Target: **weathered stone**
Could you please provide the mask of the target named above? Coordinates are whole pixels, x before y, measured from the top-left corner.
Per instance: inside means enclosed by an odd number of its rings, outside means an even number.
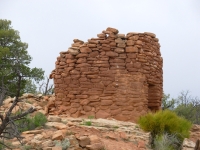
[[[90,106],[83,106],[84,111],[86,111],[87,112],[92,110],[92,107]]]
[[[106,36],[106,34],[102,33],[101,34],[97,34],[98,37],[101,38],[105,38]]]
[[[62,150],[62,147],[60,146],[56,146],[51,148],[53,149],[51,150]]]
[[[137,53],[138,52],[138,48],[134,46],[135,47],[126,47],[126,52],[129,53],[133,53],[133,52]]]
[[[122,48],[116,48],[114,51],[117,53],[124,53],[124,49]]]
[[[105,147],[100,138],[96,135],[90,135],[89,137],[90,141],[90,145],[87,145],[86,148],[88,148],[90,150],[100,150],[105,148]]]
[[[182,150],[194,150],[195,146],[195,143],[194,142],[189,140],[190,139],[185,138],[183,142],[182,147],[183,147]]]
[[[100,150],[104,149],[104,145],[101,143],[95,143],[91,145],[87,145],[86,148],[90,150]]]
[[[117,57],[118,55],[119,54],[111,51],[109,51],[105,53],[107,54],[106,55],[110,57]]]
[[[157,36],[153,33],[148,32],[144,32],[144,34],[148,35],[154,38]]]
[[[109,31],[115,34],[119,33],[118,32],[118,30],[114,28],[109,27],[105,30],[108,31]]]
[[[99,52],[97,51],[92,52],[90,53],[90,57],[95,57],[99,55]]]
[[[54,127],[58,129],[64,129],[68,127],[65,125],[65,124],[57,122],[47,122],[45,125],[45,126],[50,127]]]
[[[81,53],[77,55],[76,54],[76,58],[87,57],[89,55],[85,53]]]
[[[95,44],[88,44],[86,45],[90,48],[96,48],[98,46]]]
[[[81,47],[80,49],[81,53],[89,53],[93,51],[88,47]]]
[[[59,130],[55,132],[52,137],[52,140],[62,140],[64,137],[62,131]]]
[[[80,99],[80,104],[83,105],[87,105],[89,102],[89,100],[87,99],[82,99],[81,101]]]
[[[87,147],[85,146],[90,144],[90,139],[86,136],[82,136],[78,138],[79,144],[81,147]]]
[[[118,37],[121,38],[125,38],[125,34],[118,34]]]
[[[142,41],[138,40],[135,42],[135,44],[140,45],[144,44],[143,43]]]
[[[77,112],[77,108],[73,108],[73,107],[68,111],[72,114]]]
[[[83,41],[78,39],[74,39],[74,41],[73,39],[74,43],[79,43],[83,44],[84,42]]]
[[[135,35],[130,37],[127,39],[134,40],[135,41],[139,39],[139,36],[137,35]]]
[[[77,55],[81,52],[78,50],[74,50],[76,49],[69,48],[68,51],[71,55]]]
[[[79,58],[76,63],[86,63],[87,62],[86,58]]]
[[[101,105],[112,105],[113,103],[113,101],[111,100],[101,100]]]
[[[96,118],[106,118],[110,117],[110,114],[102,110],[99,110],[96,114]]]
[[[111,110],[110,112],[112,116],[114,116],[121,113],[121,109],[119,108],[117,109]]]
[[[118,42],[117,47],[124,48],[126,47],[126,43],[119,43]]]
[[[88,95],[76,95],[76,98],[84,99],[88,97]]]
[[[128,40],[126,44],[129,46],[131,46],[135,44],[135,41],[131,40]]]
[[[24,131],[23,134],[39,134],[43,132],[43,130],[32,130],[28,131]]]
[[[44,141],[42,144],[42,147],[53,147],[55,145],[52,140],[46,140],[48,141]]]
[[[61,122],[61,118],[57,116],[48,116],[48,121],[51,122]]]

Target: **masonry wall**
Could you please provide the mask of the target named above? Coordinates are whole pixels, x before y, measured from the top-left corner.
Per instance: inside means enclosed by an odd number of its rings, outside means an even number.
[[[75,41],[68,50],[64,52],[60,52],[60,56],[57,58],[55,71],[54,69],[49,77],[54,79],[55,91],[55,95],[56,99],[55,104],[56,108],[48,110],[51,112],[55,112],[58,114],[68,114],[73,117],[84,117],[93,116],[97,118],[113,118],[126,121],[136,121],[139,116],[146,113],[149,110],[155,111],[160,109],[161,104],[163,80],[162,71],[163,61],[160,52],[160,45],[155,35],[156,34],[146,32],[140,33],[131,32],[127,34],[118,34],[118,30],[110,27],[101,33],[97,34],[97,38],[90,38],[87,43],[77,39],[72,40]]]

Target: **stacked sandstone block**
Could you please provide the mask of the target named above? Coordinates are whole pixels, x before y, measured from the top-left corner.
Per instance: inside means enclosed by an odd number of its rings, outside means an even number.
[[[118,34],[118,30],[110,27],[101,33],[97,34],[97,38],[90,38],[87,43],[77,39],[72,40],[75,41],[68,50],[64,52],[60,52],[60,56],[57,58],[56,65],[56,69],[52,71],[50,77],[54,79],[55,91],[56,99],[55,103],[56,107],[55,112],[59,114],[68,114],[73,117],[82,117],[93,116],[97,118],[114,118],[120,120],[131,121],[135,121],[140,115],[144,114],[149,110],[158,110],[161,104],[163,80],[162,71],[163,61],[160,52],[160,46],[156,37],[155,34],[146,32],[140,33],[131,32],[126,35],[124,34]]]

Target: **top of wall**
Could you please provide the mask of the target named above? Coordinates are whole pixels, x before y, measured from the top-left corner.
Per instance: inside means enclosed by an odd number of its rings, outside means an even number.
[[[125,35],[126,34],[120,34],[118,30],[114,28],[109,27],[105,30],[101,32],[103,33],[97,34],[97,38],[94,38],[88,39],[88,43],[78,39],[74,39],[73,41],[74,43],[68,49],[68,51],[63,52],[59,52],[64,54],[68,53],[73,55],[77,55],[80,53],[89,53],[93,51],[101,49],[107,51],[112,50],[117,53],[121,53],[128,52],[126,53],[136,52],[143,53],[143,51],[149,51],[152,49],[150,48],[146,48],[141,49],[143,46],[144,42],[154,45],[157,47],[160,47],[160,44],[158,42],[159,40],[154,33],[147,32],[141,33],[134,32],[130,32]],[[159,55],[160,55],[160,51],[154,51]],[[102,45],[97,45],[100,44]]]

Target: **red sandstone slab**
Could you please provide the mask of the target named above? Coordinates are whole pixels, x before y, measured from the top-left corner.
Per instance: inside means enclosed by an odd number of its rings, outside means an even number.
[[[124,48],[126,47],[126,43],[125,42],[123,43],[119,43],[118,42],[117,47]]]
[[[80,49],[81,53],[89,53],[93,51],[88,47],[81,47]]]
[[[75,56],[77,57],[75,58],[86,57],[89,55],[85,53],[81,53]]]
[[[126,52],[129,53],[137,53],[138,52],[138,48],[135,46],[129,46],[131,47],[126,47]]]
[[[117,57],[118,55],[118,53],[112,51],[108,51],[107,53],[106,51],[106,55],[110,57]]]
[[[109,31],[115,34],[117,34],[119,31],[118,30],[114,28],[109,27],[105,30],[108,31]]]
[[[91,52],[90,55],[90,57],[95,57],[99,55],[99,52],[97,51],[93,52]]]
[[[124,48],[116,48],[113,50],[117,53],[124,53],[125,49],[124,51]]]
[[[100,42],[98,40],[94,40],[88,39],[88,42],[92,44],[98,44]]]
[[[74,56],[70,54],[66,54],[65,57],[66,58],[70,59],[74,58]]]
[[[108,64],[103,63],[105,64],[92,64],[93,67],[106,67],[106,68],[111,66],[107,63]]]
[[[112,50],[109,48],[111,47],[102,47],[101,50],[108,51]]]
[[[130,40],[134,40],[135,41],[139,39],[139,36],[137,35],[135,35],[128,38]]]
[[[87,63],[83,63],[81,64],[77,64],[76,67],[86,67],[91,66],[91,65]]]

